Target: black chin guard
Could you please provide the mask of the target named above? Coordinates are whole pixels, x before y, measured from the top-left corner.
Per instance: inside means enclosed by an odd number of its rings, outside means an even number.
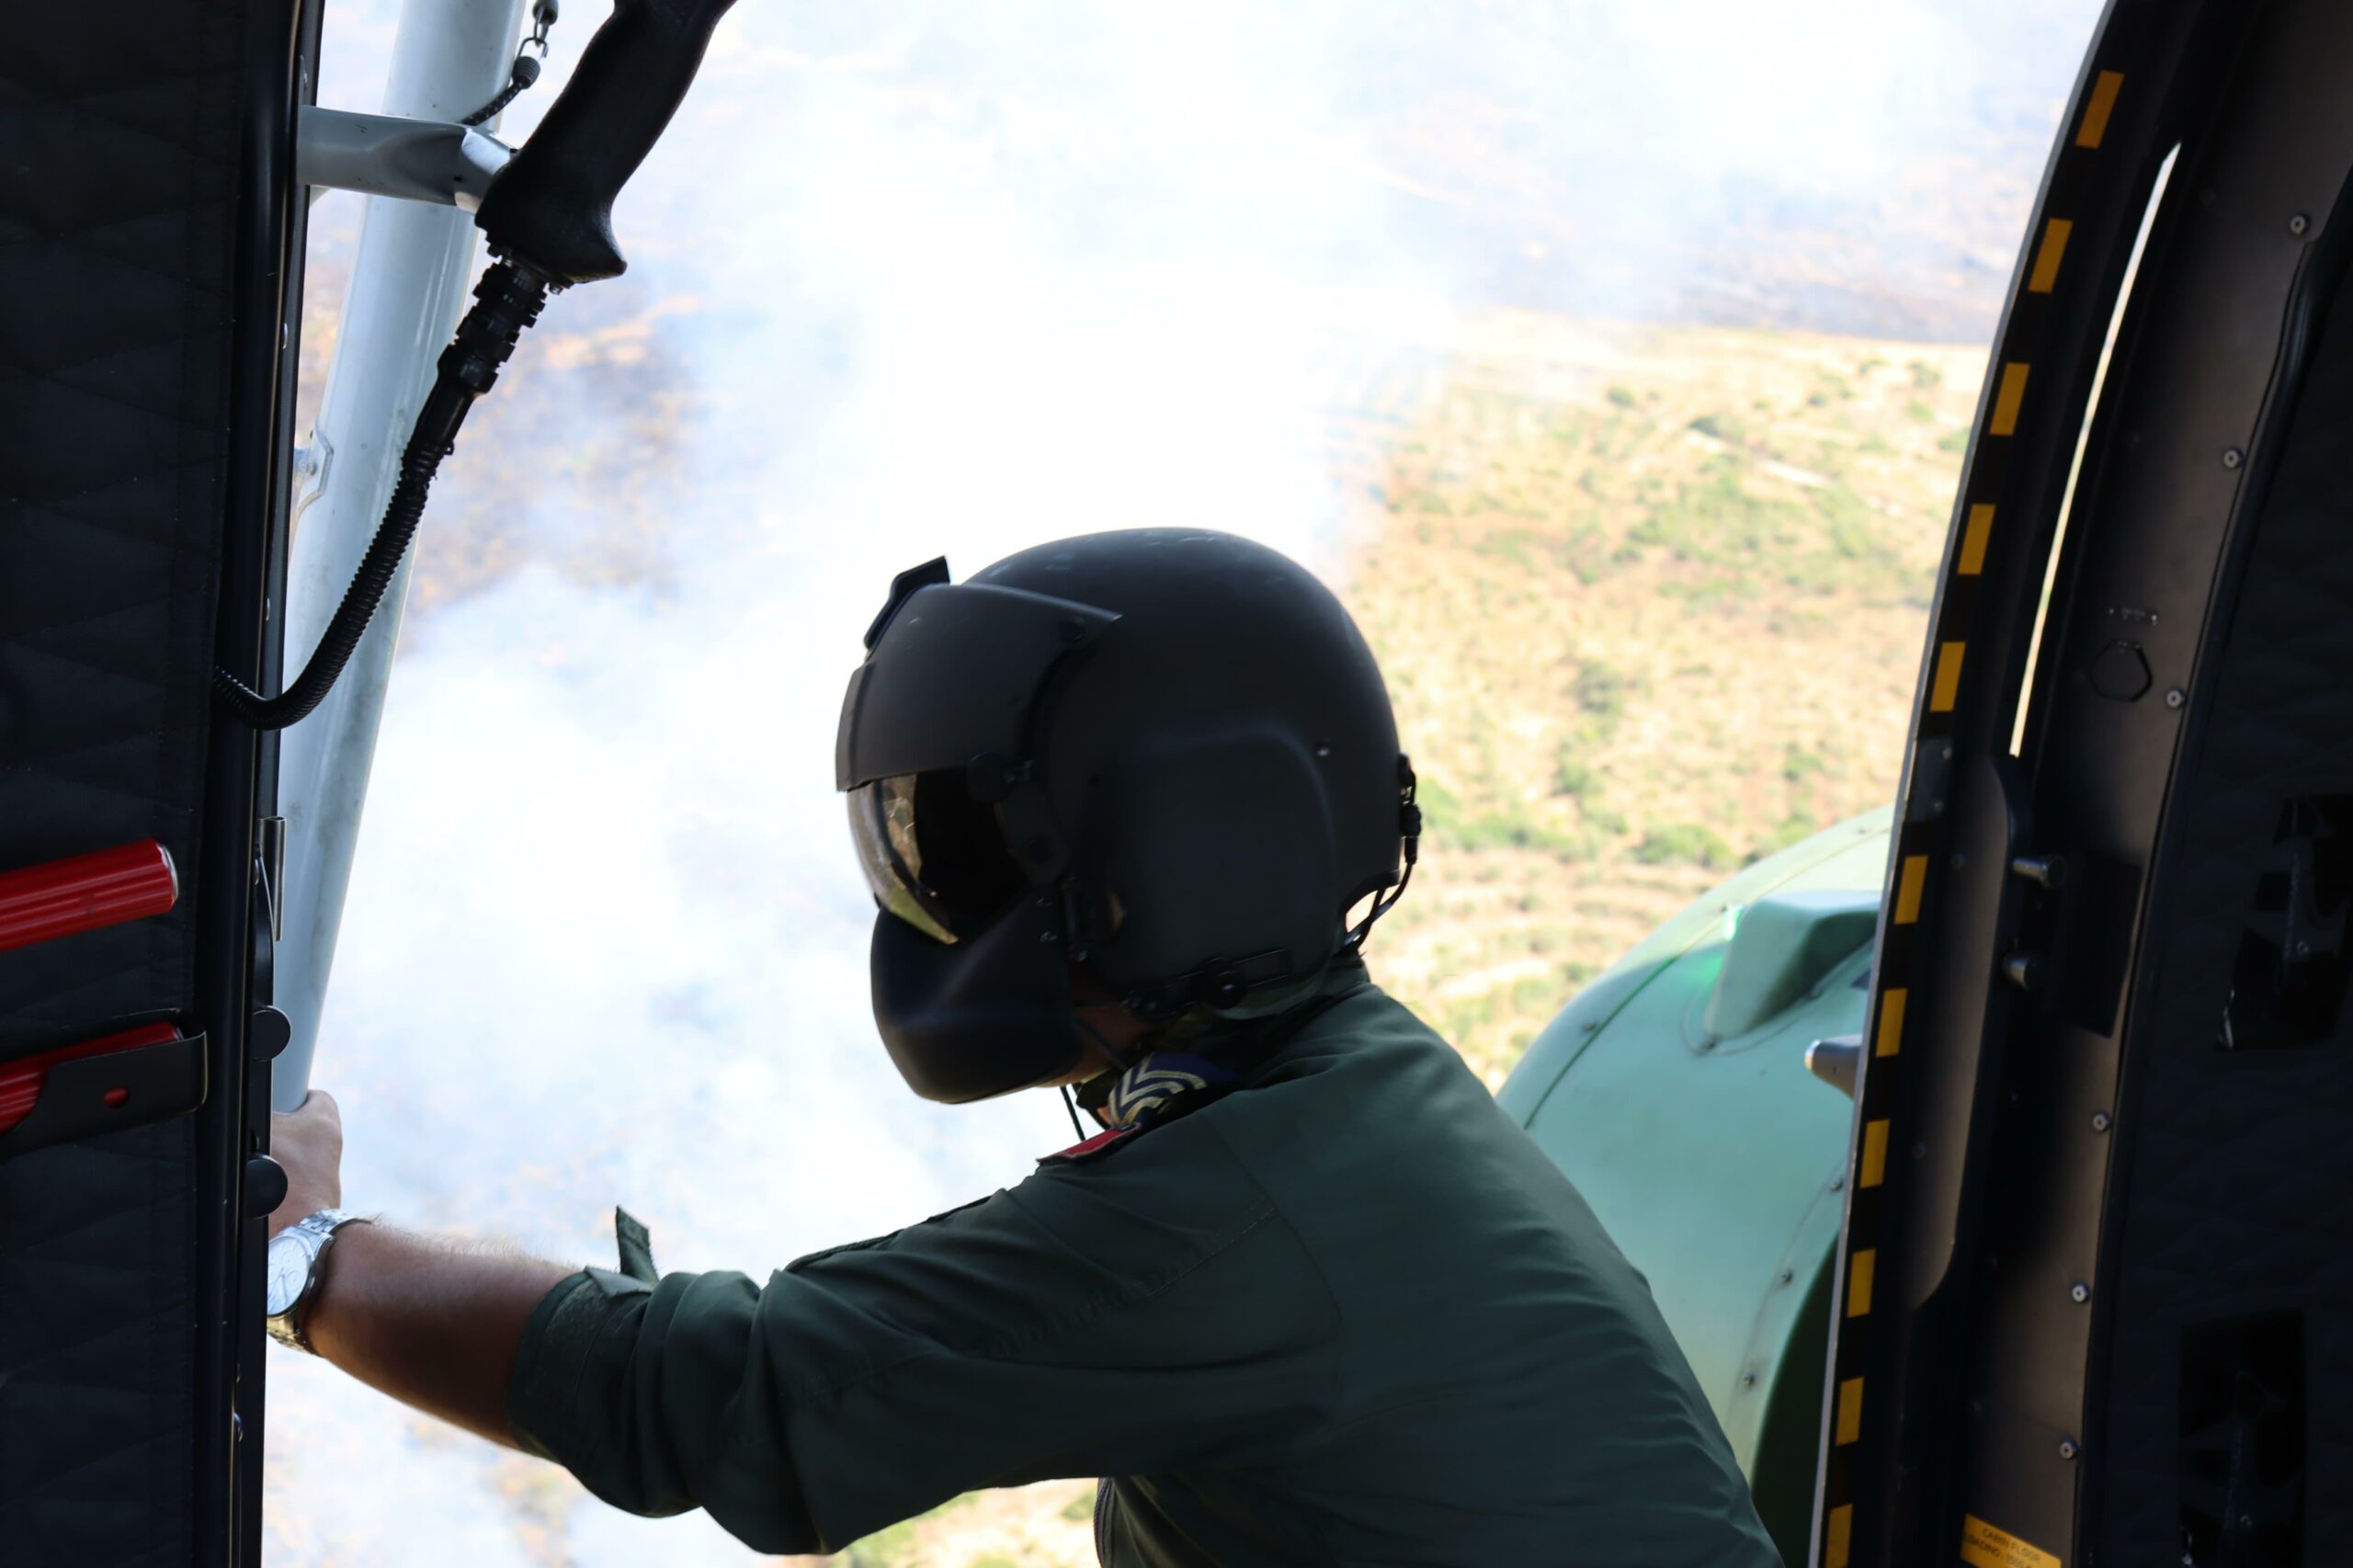
[[[925,1098],[951,1104],[978,1100],[1054,1081],[1078,1066],[1083,1050],[1072,1001],[1059,898],[1033,889],[975,937],[950,946],[933,939],[891,913],[878,913],[871,948],[872,1007],[884,1045],[910,1087]]]

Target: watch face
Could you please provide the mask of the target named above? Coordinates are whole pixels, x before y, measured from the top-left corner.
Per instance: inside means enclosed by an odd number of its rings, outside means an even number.
[[[307,1279],[312,1257],[301,1238],[284,1231],[270,1241],[266,1254],[267,1281],[266,1314],[275,1316],[289,1311],[298,1298]]]

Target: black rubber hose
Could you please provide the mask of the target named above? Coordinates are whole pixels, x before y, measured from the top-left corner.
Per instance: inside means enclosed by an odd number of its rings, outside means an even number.
[[[352,656],[394,577],[422,517],[429,487],[473,402],[488,390],[523,332],[536,320],[550,288],[545,278],[504,261],[489,267],[474,290],[476,301],[438,360],[437,375],[402,455],[400,474],[383,516],[344,597],[301,674],[276,697],[264,698],[224,668],[215,666],[213,683],[219,703],[255,730],[283,729],[310,714],[331,689]]]

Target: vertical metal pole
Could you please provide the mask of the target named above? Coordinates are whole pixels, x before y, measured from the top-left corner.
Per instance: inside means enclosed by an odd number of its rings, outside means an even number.
[[[450,208],[370,197],[323,406],[307,449],[308,488],[300,501],[289,570],[285,668],[300,668],[315,644],[377,526],[396,478],[397,462],[439,353],[454,329],[472,267],[475,233],[469,215]],[[276,956],[275,1003],[292,1021],[292,1041],[274,1064],[273,1102],[281,1110],[300,1103],[307,1085],[410,569],[404,562],[345,673],[317,710],[284,733],[278,798],[288,826],[281,900],[285,925]],[[407,0],[402,13],[381,113],[449,121],[472,113],[505,84],[519,35],[524,0]]]

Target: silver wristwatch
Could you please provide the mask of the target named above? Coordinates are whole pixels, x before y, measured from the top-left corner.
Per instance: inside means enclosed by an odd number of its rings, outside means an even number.
[[[320,1264],[336,1231],[346,1223],[365,1222],[365,1219],[336,1209],[324,1209],[309,1215],[273,1236],[267,1248],[267,1325],[268,1333],[280,1343],[315,1355],[303,1333],[301,1324],[316,1297],[321,1270]]]

